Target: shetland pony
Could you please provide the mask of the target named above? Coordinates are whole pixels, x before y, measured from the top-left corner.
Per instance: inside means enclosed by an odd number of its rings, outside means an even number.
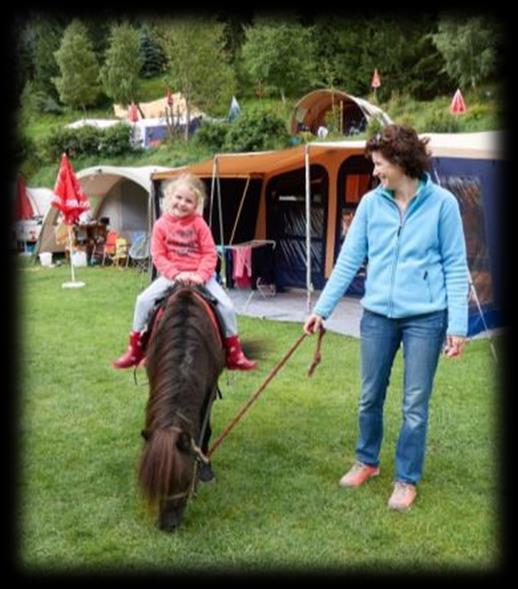
[[[138,477],[141,490],[148,502],[158,510],[157,526],[164,531],[172,531],[180,524],[189,498],[197,483],[199,462],[207,453],[210,434],[209,420],[212,402],[216,395],[218,379],[224,367],[225,357],[222,340],[214,312],[195,288],[181,287],[168,296],[163,313],[151,336],[146,357],[146,368],[149,381],[149,395],[145,415],[145,428],[142,432],[145,442],[140,461]]]

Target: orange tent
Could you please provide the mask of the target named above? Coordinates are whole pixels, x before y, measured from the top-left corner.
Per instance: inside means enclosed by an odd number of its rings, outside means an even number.
[[[213,159],[167,171],[154,173],[152,177],[155,211],[159,211],[162,183],[186,171],[199,175],[205,182],[209,197],[205,210],[217,243],[227,245],[252,240],[276,240],[276,263],[286,280],[285,285],[321,289],[330,274],[341,244],[341,220],[344,210],[354,209],[362,196],[372,185],[372,164],[364,155],[365,141],[357,141],[317,142],[278,151],[218,154]],[[481,169],[493,171],[495,161],[499,162],[502,156],[498,149],[498,134],[494,132],[456,134],[423,134],[429,138],[434,162],[434,181],[443,174],[442,170],[446,165],[463,179],[459,186],[465,186],[465,178]],[[311,251],[310,274],[306,274],[307,251]],[[490,184],[486,190],[495,191]]]

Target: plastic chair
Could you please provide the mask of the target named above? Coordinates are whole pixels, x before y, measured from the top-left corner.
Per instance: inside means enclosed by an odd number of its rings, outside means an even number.
[[[133,265],[138,270],[136,271],[144,272],[148,270],[150,255],[150,241],[148,233],[142,232],[134,240],[129,250],[129,257]]]
[[[113,262],[114,257],[116,252],[116,242],[119,236],[116,231],[110,230],[107,234],[106,240],[104,245],[103,252],[102,265],[105,265],[107,261]]]
[[[113,264],[120,267],[121,266],[127,267],[129,262],[129,244],[126,238],[122,237],[117,237],[115,245],[115,252],[112,259]]]

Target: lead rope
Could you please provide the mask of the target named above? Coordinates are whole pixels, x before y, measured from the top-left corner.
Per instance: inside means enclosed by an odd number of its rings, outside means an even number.
[[[280,370],[306,337],[306,333],[303,333],[292,346],[280,361],[271,371],[258,389],[242,407],[232,421],[228,424],[209,450],[207,455],[210,459],[217,448],[249,408],[258,398],[267,386]],[[321,355],[320,351],[322,339],[326,330],[322,327],[319,331],[319,335],[313,361],[307,372],[307,376],[311,377],[316,367],[321,362]]]

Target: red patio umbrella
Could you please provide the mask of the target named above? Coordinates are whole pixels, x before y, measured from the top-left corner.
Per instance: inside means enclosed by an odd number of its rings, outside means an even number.
[[[461,89],[457,89],[452,99],[450,106],[450,113],[457,115],[464,114],[467,109],[463,96],[460,90]]]
[[[138,121],[138,110],[136,104],[133,102],[131,102],[128,113],[128,117],[130,122],[134,123]]]
[[[31,203],[28,197],[27,192],[26,184],[24,179],[22,175],[20,174],[17,179],[17,190],[15,206],[15,221],[26,220],[31,219],[34,215],[34,211]]]
[[[60,210],[63,216],[64,223],[68,226],[68,239],[69,245],[72,282],[64,283],[62,287],[75,287],[84,286],[84,283],[75,281],[72,245],[72,225],[76,223],[81,213],[90,208],[88,200],[81,187],[71,163],[64,152],[61,158],[60,166],[54,189],[54,196],[51,202],[52,206]]]

